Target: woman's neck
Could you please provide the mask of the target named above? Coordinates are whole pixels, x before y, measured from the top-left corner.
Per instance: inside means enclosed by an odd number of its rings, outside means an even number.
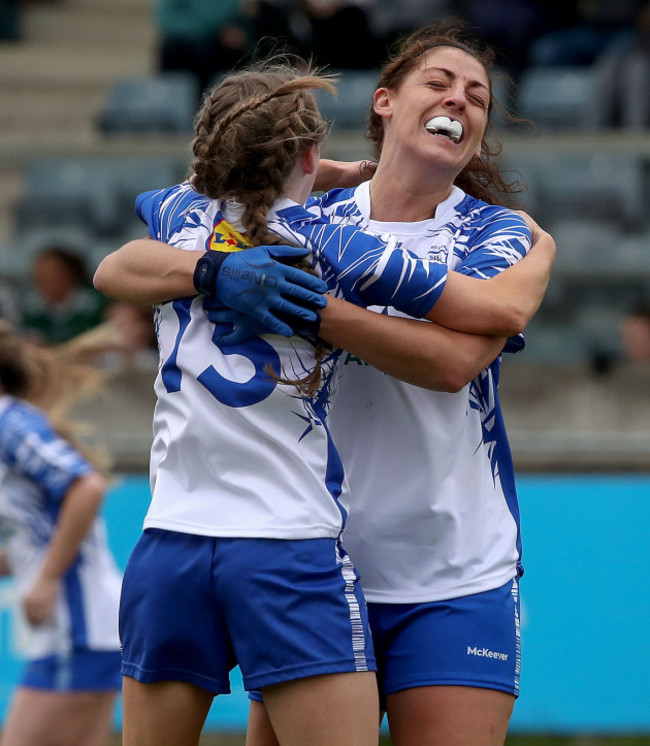
[[[438,205],[449,197],[453,185],[450,177],[432,174],[431,169],[424,170],[419,175],[409,174],[397,164],[391,164],[381,159],[377,170],[370,183],[371,205],[371,219],[384,222],[417,222],[433,218]]]

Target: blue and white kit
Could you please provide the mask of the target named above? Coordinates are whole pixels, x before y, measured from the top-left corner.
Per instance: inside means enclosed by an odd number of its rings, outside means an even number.
[[[120,620],[124,652],[123,673],[145,683],[171,678],[196,684],[220,694],[229,691],[228,670],[238,660],[246,689],[324,673],[376,670],[367,618],[355,568],[337,544],[348,516],[349,489],[326,422],[335,392],[335,370],[341,351],[329,351],[321,362],[321,383],[315,394],[305,394],[295,385],[278,382],[277,375],[298,380],[313,370],[316,362],[313,341],[297,336],[260,335],[243,343],[221,346],[219,339],[226,326],[209,322],[200,296],[160,304],[153,312],[162,360],[155,386],[157,397],[151,465],[152,500],[144,524],[145,529],[125,571]],[[316,266],[333,292],[363,305],[386,301],[415,316],[427,314],[443,290],[447,266],[418,259],[387,240],[368,236],[353,228],[333,225],[287,200],[280,200],[269,215],[269,227],[283,240],[311,248]],[[188,183],[139,196],[136,209],[153,237],[185,250],[239,250],[247,246],[241,223],[241,204],[199,196]],[[151,583],[171,556],[175,558],[159,583]],[[224,630],[210,639],[211,659],[203,653],[210,630]],[[242,617],[257,620],[252,626],[237,623]],[[169,597],[184,600],[170,609]],[[216,592],[206,594],[205,579]],[[322,630],[321,619],[329,620],[327,631]]]
[[[511,457],[497,393],[500,357],[457,394],[428,391],[397,380],[344,353],[338,401],[332,412],[331,427],[351,484],[353,507],[344,535],[345,547],[361,568],[367,600],[392,603],[433,601],[499,588],[518,574],[520,555],[519,518]],[[450,269],[480,278],[489,278],[518,261],[530,248],[530,234],[523,220],[513,212],[469,197],[456,187],[438,207],[434,219],[415,223],[380,223],[370,219],[369,182],[353,190],[336,190],[307,206],[334,221],[345,221],[377,235],[393,234],[402,247],[421,257],[443,263]],[[508,350],[522,348],[523,337],[510,339]],[[392,315],[403,315],[386,306],[371,309]]]
[[[503,588],[511,616],[507,658],[475,656],[467,650],[494,650],[493,638],[469,635],[461,652],[469,664],[491,669],[484,676],[478,673],[474,684],[517,692],[519,671],[518,606],[508,588],[522,572],[519,515],[512,460],[498,397],[500,357],[458,393],[434,392],[404,383],[344,353],[340,365],[339,394],[329,422],[351,486],[351,511],[342,539],[359,572],[368,604],[373,605],[424,604],[474,596],[483,600],[487,591]],[[469,276],[488,278],[518,261],[530,248],[530,234],[523,220],[512,211],[474,199],[455,187],[430,220],[414,223],[387,223],[370,220],[369,182],[353,190],[336,190],[307,204],[309,209],[334,221],[351,224],[376,235],[392,234],[403,248],[424,259],[432,259]],[[522,336],[509,340],[505,350],[516,352],[524,346]],[[449,680],[420,679],[418,683],[460,683],[455,669]],[[495,667],[505,668],[503,683],[495,687]],[[400,316],[394,308],[382,306],[370,310]],[[440,632],[439,649],[447,645]]]
[[[91,472],[92,468],[85,458],[55,431],[47,418],[40,410],[21,400],[8,395],[0,395],[0,530],[2,541],[20,596],[28,590],[40,568],[45,551],[54,531],[63,498],[75,480]],[[65,660],[78,653],[108,652],[117,654],[115,671],[110,676],[110,685],[119,680],[119,642],[117,625],[121,575],[109,550],[103,520],[97,517],[83,543],[77,559],[64,576],[52,621],[31,629],[29,658],[35,660],[58,659],[60,672],[65,670]],[[103,688],[100,681],[87,688]]]
[[[341,352],[329,352],[322,364],[323,371],[320,389],[312,397],[301,394],[294,385],[279,384],[266,373],[267,367],[289,378],[301,378],[315,367],[313,343],[297,336],[288,339],[275,335],[262,335],[245,343],[221,348],[215,340],[215,327],[206,319],[201,296],[163,304],[155,308],[155,322],[161,354],[161,366],[155,387],[158,399],[155,412],[151,472],[152,502],[143,526],[205,535],[294,539],[339,537],[347,516],[348,491],[340,461],[325,421],[334,396],[334,367]],[[383,298],[413,315],[423,315],[433,306],[443,289],[448,268],[435,262],[419,261],[392,243],[313,218],[296,204],[284,199],[275,205],[269,225],[276,233],[293,244],[315,246],[316,265],[333,291],[366,306]],[[229,201],[211,200],[198,194],[187,184],[139,196],[137,203],[138,214],[150,226],[151,236],[185,249],[203,251],[239,240],[241,205]],[[212,441],[210,433],[223,432],[224,438]]]

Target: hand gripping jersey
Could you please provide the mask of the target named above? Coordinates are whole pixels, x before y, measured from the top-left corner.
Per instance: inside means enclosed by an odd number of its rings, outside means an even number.
[[[269,369],[290,379],[301,378],[314,368],[314,347],[307,339],[266,335],[222,349],[214,338],[226,328],[215,328],[204,314],[201,298],[185,298],[157,306],[155,320],[162,362],[155,385],[158,399],[155,412],[151,468],[152,501],[144,525],[200,535],[298,539],[338,536],[347,518],[348,492],[340,459],[331,439],[326,420],[335,392],[333,382],[339,351],[330,351],[323,362],[320,388],[312,397],[301,393],[294,385],[279,384],[268,373]],[[280,202],[271,216],[274,230],[286,240],[318,247],[316,260],[332,290],[364,303],[377,302],[378,294],[417,314],[431,308],[443,288],[447,267],[417,260],[385,241],[365,236],[355,229],[328,226],[317,216],[311,216],[292,202]],[[241,205],[202,197],[185,184],[139,196],[136,209],[154,237],[189,250],[242,249]]]
[[[33,406],[7,395],[0,397],[0,532],[20,596],[29,589],[40,567],[45,550],[53,534],[63,497],[76,479],[89,473],[92,469],[85,459],[53,430],[47,418]],[[54,654],[63,655],[73,650],[119,651],[118,615],[121,575],[108,548],[104,523],[97,518],[84,541],[77,559],[64,576],[60,595],[55,608],[53,623],[33,628],[29,649],[29,658],[38,658]]]
[[[359,570],[367,601],[395,603],[426,602],[458,597],[500,587],[521,572],[519,518],[512,462],[497,393],[500,360],[496,361],[456,394],[434,392],[406,384],[378,371],[352,355],[342,355],[338,398],[329,422],[351,486],[351,511],[342,542]],[[392,233],[403,247],[421,257],[444,263],[449,268],[479,278],[491,277],[520,259],[530,247],[530,234],[523,220],[511,211],[476,200],[454,187],[449,198],[439,205],[433,219],[416,223],[381,223],[370,220],[369,186],[366,182],[355,190],[336,190],[309,204],[308,208],[330,220],[348,223],[377,234]],[[509,341],[509,350],[521,349],[522,337]],[[375,307],[376,311],[400,316],[393,308]]]

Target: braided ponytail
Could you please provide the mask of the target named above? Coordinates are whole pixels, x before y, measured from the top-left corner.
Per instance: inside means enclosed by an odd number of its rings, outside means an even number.
[[[312,146],[323,141],[329,127],[318,109],[312,90],[322,90],[335,94],[335,89],[330,78],[320,75],[304,62],[300,68],[287,63],[270,60],[226,77],[207,94],[195,121],[195,137],[193,141],[192,184],[197,191],[213,199],[233,199],[243,205],[242,223],[251,245],[276,244],[281,241],[268,230],[267,213],[274,203],[283,193],[287,180],[300,156]],[[320,383],[320,365],[325,352],[325,344],[319,339],[316,343],[316,369],[305,378],[295,381],[274,376],[280,383],[300,383],[302,392],[313,394]],[[306,271],[314,271],[308,261],[297,265]]]

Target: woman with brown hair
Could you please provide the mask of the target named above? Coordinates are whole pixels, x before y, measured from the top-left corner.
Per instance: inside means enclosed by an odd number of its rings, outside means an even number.
[[[355,354],[347,359],[330,422],[351,486],[351,513],[342,539],[361,574],[377,658],[380,695],[395,746],[502,746],[520,685],[519,578],[522,574],[519,514],[512,461],[497,392],[502,351],[518,351],[524,340],[506,340],[503,335],[474,336],[427,324],[433,350],[421,370],[419,388],[379,372],[386,342],[375,327],[351,316],[334,318],[322,312],[321,337]],[[409,250],[473,277],[490,278],[519,259],[515,227],[520,217],[497,205],[510,191],[493,158],[497,150],[486,141],[493,101],[489,72],[493,57],[456,26],[423,27],[406,40],[382,69],[369,119],[369,136],[377,148],[378,167],[372,179],[356,188],[324,196],[310,208],[333,221],[347,221],[371,233],[390,232]],[[252,702],[249,746],[272,746],[275,742],[260,702]],[[395,309],[376,307],[377,312],[395,317]],[[411,359],[418,359],[415,330]]]

